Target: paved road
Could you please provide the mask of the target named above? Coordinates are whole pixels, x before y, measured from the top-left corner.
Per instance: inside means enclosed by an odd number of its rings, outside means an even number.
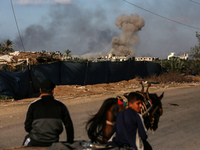
[[[148,140],[152,146],[154,150],[200,150],[200,116],[199,118],[200,111],[200,86],[190,86],[182,88],[167,90],[161,90],[157,91],[158,96],[164,91],[165,93],[164,98],[162,99],[164,111],[163,115],[160,120],[158,128],[154,135],[149,130],[148,133],[149,137]],[[9,103],[0,105],[0,149],[17,146],[21,145],[26,134],[24,130],[23,125],[27,108],[32,99]],[[97,111],[102,103],[105,99],[111,96],[105,95],[103,96],[99,96],[85,97],[73,99],[60,98],[68,107],[71,114],[72,119],[74,123],[75,131],[75,140],[88,140],[87,135],[85,129],[85,123],[88,119],[88,117]],[[65,140],[65,135],[64,132],[61,136],[61,141]]]
[[[160,120],[158,129],[155,133],[155,135],[152,135],[150,131],[149,134],[149,141],[155,150],[199,150],[200,148],[200,92],[200,87],[198,86],[193,86],[195,87],[184,88],[167,91],[164,98],[162,102],[163,102],[164,113]]]

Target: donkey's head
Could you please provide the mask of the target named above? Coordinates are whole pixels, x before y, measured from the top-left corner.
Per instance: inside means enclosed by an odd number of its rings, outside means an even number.
[[[160,117],[161,116],[163,112],[161,100],[163,98],[164,94],[164,92],[159,96],[155,93],[149,93],[149,91],[148,90],[151,85],[151,83],[148,83],[148,86],[145,93],[144,91],[144,87],[142,83],[143,82],[139,83],[142,85],[142,89],[139,93],[143,95],[145,100],[143,106],[141,113],[143,116],[145,125],[147,129],[156,130],[158,128],[158,124]]]

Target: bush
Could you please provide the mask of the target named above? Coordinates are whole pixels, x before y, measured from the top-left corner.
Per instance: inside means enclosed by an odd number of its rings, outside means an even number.
[[[169,60],[159,60],[155,61],[155,62],[160,64],[162,68],[168,72],[172,72],[182,74],[191,74],[195,73],[196,75],[200,75],[200,60],[184,60],[176,59],[173,59]]]
[[[13,99],[13,97],[9,96],[0,95],[0,100],[4,100]]]

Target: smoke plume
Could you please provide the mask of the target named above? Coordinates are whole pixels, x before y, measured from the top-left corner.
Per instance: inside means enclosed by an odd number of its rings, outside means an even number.
[[[140,17],[136,14],[132,14],[129,16],[122,14],[117,19],[115,25],[121,29],[121,33],[120,37],[113,37],[111,45],[112,45],[111,51],[110,53],[115,55],[118,56],[126,56],[131,55],[129,56],[134,56],[135,53],[134,46],[138,45],[139,41],[138,32],[145,24],[145,23],[144,19]]]
[[[96,8],[85,9],[78,5],[58,5],[56,6],[52,6],[47,16],[42,17],[40,22],[29,26],[22,32],[22,39],[24,44],[27,51],[38,51],[45,50],[50,52],[53,51],[58,51],[63,52],[68,49],[72,51],[72,54],[81,55],[88,53],[101,52],[108,47],[107,53],[111,47],[111,42],[112,38],[118,34],[114,29],[107,24],[107,14],[108,14],[104,8],[98,7],[98,9]],[[17,36],[15,40],[16,49],[22,49],[20,38]]]

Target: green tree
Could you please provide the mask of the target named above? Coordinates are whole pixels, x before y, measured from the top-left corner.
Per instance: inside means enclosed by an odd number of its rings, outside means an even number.
[[[198,46],[195,45],[194,47],[191,47],[190,54],[194,59],[200,59],[200,35],[197,31],[196,33],[196,36],[198,40]]]
[[[66,53],[67,57],[70,56],[71,51],[69,49],[64,51]]]
[[[13,41],[12,41],[8,39],[3,43],[1,41],[0,46],[0,53],[3,54],[8,54],[10,52],[14,52],[14,51],[12,47],[14,47],[14,45]]]
[[[54,56],[56,53],[54,52],[50,52],[50,55]]]
[[[169,60],[161,60],[161,61],[159,60],[155,61],[155,62],[160,64],[165,71],[169,72],[184,73],[185,73],[188,66],[188,62],[187,60],[183,60],[176,58],[172,58]]]

